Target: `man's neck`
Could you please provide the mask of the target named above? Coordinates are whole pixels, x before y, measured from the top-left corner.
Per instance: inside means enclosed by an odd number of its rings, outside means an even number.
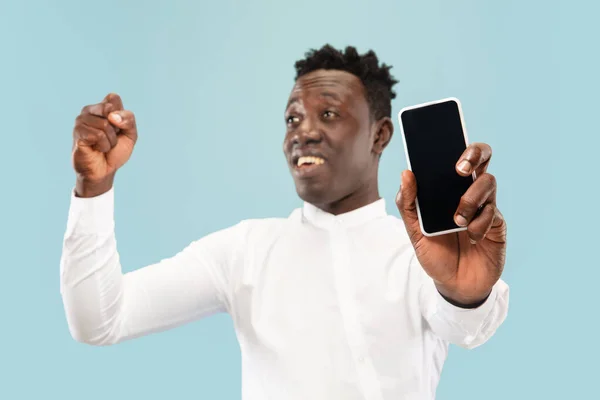
[[[333,215],[338,215],[353,211],[373,203],[381,198],[379,194],[377,182],[375,181],[373,184],[364,186],[344,197],[330,204],[318,205],[314,205],[322,210]]]

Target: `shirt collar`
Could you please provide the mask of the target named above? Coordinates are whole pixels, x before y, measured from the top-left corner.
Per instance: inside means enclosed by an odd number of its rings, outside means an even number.
[[[328,228],[337,225],[345,227],[350,227],[357,226],[376,219],[383,217],[387,215],[385,199],[381,198],[374,202],[362,207],[349,212],[337,215],[330,214],[307,202],[304,203],[302,210],[303,219],[316,226],[323,228]]]

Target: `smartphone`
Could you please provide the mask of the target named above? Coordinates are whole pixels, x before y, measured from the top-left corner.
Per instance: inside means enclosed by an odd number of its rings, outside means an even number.
[[[474,181],[474,174],[466,177],[459,175],[455,167],[468,144],[461,103],[457,98],[452,97],[403,108],[398,114],[408,166],[415,176],[417,184],[417,212],[421,230],[424,236],[437,236],[466,230],[466,227],[459,227],[453,220],[461,198]]]

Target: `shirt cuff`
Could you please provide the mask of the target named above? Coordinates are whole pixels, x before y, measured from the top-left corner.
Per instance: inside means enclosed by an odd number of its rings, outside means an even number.
[[[100,195],[94,197],[86,198],[76,197],[74,188],[71,192],[70,206],[69,210],[67,226],[67,234],[93,234],[111,231],[114,229],[114,187]]]
[[[461,323],[472,321],[481,321],[486,318],[493,308],[498,294],[497,283],[493,288],[485,302],[476,308],[464,308],[453,305],[449,302],[436,290],[438,312],[448,318],[448,320],[452,320]]]

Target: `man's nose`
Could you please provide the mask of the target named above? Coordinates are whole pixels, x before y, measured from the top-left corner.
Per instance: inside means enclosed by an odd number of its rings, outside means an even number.
[[[297,130],[297,132],[293,139],[294,145],[305,146],[311,144],[318,143],[322,140],[322,136],[318,127],[317,123],[310,118],[305,118],[300,125]]]

